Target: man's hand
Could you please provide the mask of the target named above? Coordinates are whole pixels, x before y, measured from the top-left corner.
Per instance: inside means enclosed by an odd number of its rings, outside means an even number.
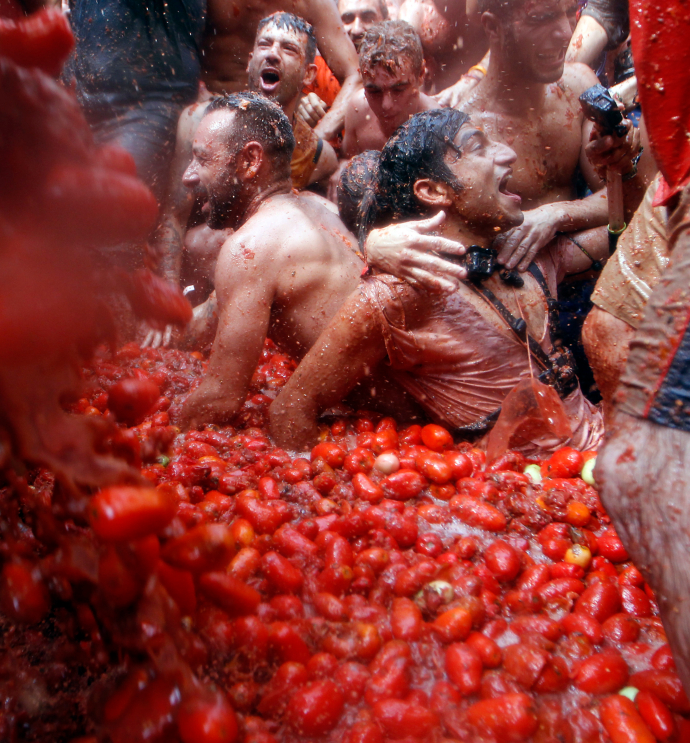
[[[457,242],[440,236],[434,233],[443,223],[446,214],[442,211],[433,217],[425,220],[395,224],[385,228],[374,230],[369,235],[365,244],[365,250],[369,265],[381,271],[405,280],[413,286],[423,288],[433,293],[450,293],[458,289],[459,284],[467,275],[466,269],[432,253],[437,252],[461,256],[465,254],[466,247]]]
[[[560,228],[561,214],[557,203],[546,205],[524,212],[524,222],[520,225],[495,238],[493,246],[499,251],[497,261],[510,270],[517,268],[520,272],[525,272],[540,250],[551,242]]]
[[[166,325],[164,329],[150,328],[145,322],[142,331],[146,333],[141,345],[142,348],[165,348],[169,347],[172,341],[173,337],[174,326],[170,325]]]
[[[592,129],[590,140],[585,149],[586,155],[601,178],[605,181],[607,169],[623,174],[630,173],[634,166],[633,159],[640,153],[641,147],[640,131],[628,120],[624,118],[623,122],[627,129],[625,137],[619,137],[614,134],[602,135],[596,126]]]
[[[324,101],[315,93],[310,93],[302,97],[297,108],[297,114],[301,116],[311,128],[316,126],[326,114],[328,108]]]

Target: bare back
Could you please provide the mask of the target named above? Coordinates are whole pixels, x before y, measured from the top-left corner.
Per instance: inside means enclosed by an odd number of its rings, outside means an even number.
[[[301,359],[357,284],[364,264],[354,251],[355,240],[335,214],[315,199],[288,193],[269,197],[259,205],[256,211],[223,245],[216,265],[215,282],[218,304],[218,325],[207,372],[201,384],[186,400],[179,420],[182,425],[192,426],[210,422],[220,423],[231,420],[245,399],[267,335],[295,357]]]
[[[518,155],[509,184],[510,190],[521,195],[524,210],[559,201],[570,200],[575,197],[573,177],[579,164],[583,169],[583,173],[589,182],[594,175],[582,154],[583,140],[588,136],[589,124],[584,119],[578,99],[581,93],[596,82],[593,73],[583,65],[565,65],[563,77],[557,82],[546,86],[541,100],[530,104],[520,101],[500,100],[492,95],[484,82],[480,83],[470,97],[458,107],[470,115],[475,124],[481,126],[488,136],[512,147]]]

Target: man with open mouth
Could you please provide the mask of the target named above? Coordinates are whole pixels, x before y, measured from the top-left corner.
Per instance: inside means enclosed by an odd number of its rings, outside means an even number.
[[[292,124],[296,145],[291,165],[293,186],[301,189],[330,175],[337,168],[337,157],[332,147],[320,138],[296,111],[304,86],[313,83],[317,70],[314,62],[316,51],[316,40],[312,26],[301,18],[290,13],[278,12],[264,19],[260,22],[247,70],[250,90],[260,93],[279,104]]]

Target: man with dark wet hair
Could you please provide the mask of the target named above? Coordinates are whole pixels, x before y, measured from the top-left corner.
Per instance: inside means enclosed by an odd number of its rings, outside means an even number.
[[[354,235],[359,236],[361,225],[361,216],[363,209],[363,202],[368,193],[373,193],[378,173],[379,152],[375,150],[368,150],[352,158],[347,165],[341,172],[337,189],[337,201],[339,214],[345,225]]]
[[[354,242],[336,215],[317,201],[291,192],[290,164],[294,142],[291,124],[279,106],[255,92],[218,97],[208,107],[194,138],[192,161],[184,175],[184,184],[195,192],[202,202],[201,212],[211,228],[235,230],[222,246],[215,271],[218,322],[207,374],[177,413],[176,420],[185,427],[230,421],[244,401],[267,334],[298,359],[319,337],[321,330],[356,285],[363,265],[354,252]]]
[[[418,35],[410,25],[402,21],[386,21],[372,26],[367,32],[360,47],[360,68],[364,89],[353,97],[346,112],[342,152],[347,158],[369,149],[380,150],[396,129],[416,113],[438,107],[435,101],[422,92],[424,77],[424,63],[422,47]]]
[[[568,271],[580,270],[581,255],[554,247],[541,253],[520,287],[490,272],[470,274],[453,295],[430,295],[393,276],[381,274],[366,278],[340,309],[271,407],[271,430],[279,446],[302,449],[318,440],[318,413],[340,401],[387,358],[390,376],[422,406],[429,417],[462,435],[482,435],[491,428],[508,393],[530,375],[530,363],[542,380],[555,386],[561,396],[571,424],[570,444],[584,449],[596,445],[602,433],[601,416],[582,396],[573,372],[554,351],[557,331],[547,306],[559,279]],[[494,235],[521,224],[520,198],[506,189],[516,157],[512,149],[489,138],[463,113],[448,108],[419,113],[397,131],[382,150],[373,213],[364,216],[368,224],[381,225],[445,211],[446,218],[440,230],[448,253],[464,254],[464,246],[472,246],[465,264],[469,267],[478,255],[489,262]],[[564,443],[545,435],[528,437],[518,443],[529,454],[545,453]]]
[[[208,16],[202,50],[203,79],[210,90],[216,93],[241,91],[247,86],[246,63],[260,20],[275,12],[282,11],[293,13],[313,25],[320,52],[343,87],[330,109],[317,126],[317,133],[325,140],[330,140],[342,130],[345,106],[354,92],[360,88],[360,82],[357,67],[357,53],[342,25],[336,3],[330,0],[207,0]]]

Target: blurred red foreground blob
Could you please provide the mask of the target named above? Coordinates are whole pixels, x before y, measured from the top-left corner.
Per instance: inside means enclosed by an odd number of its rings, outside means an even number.
[[[94,445],[106,432],[104,423],[99,430],[62,412],[60,397],[77,386],[77,365],[88,357],[98,343],[112,341],[114,322],[103,296],[125,294],[138,314],[157,323],[186,323],[192,310],[177,290],[144,270],[133,277],[99,257],[99,248],[128,241],[143,241],[157,219],[157,204],[148,189],[136,178],[134,164],[128,153],[114,148],[97,148],[74,96],[49,78],[46,72],[56,74],[74,42],[63,14],[51,9],[22,20],[0,19],[0,161],[0,275],[2,282],[0,316],[0,464],[12,452],[20,457],[50,466],[65,483],[104,484],[128,473],[128,466],[114,458],[95,455]]]

